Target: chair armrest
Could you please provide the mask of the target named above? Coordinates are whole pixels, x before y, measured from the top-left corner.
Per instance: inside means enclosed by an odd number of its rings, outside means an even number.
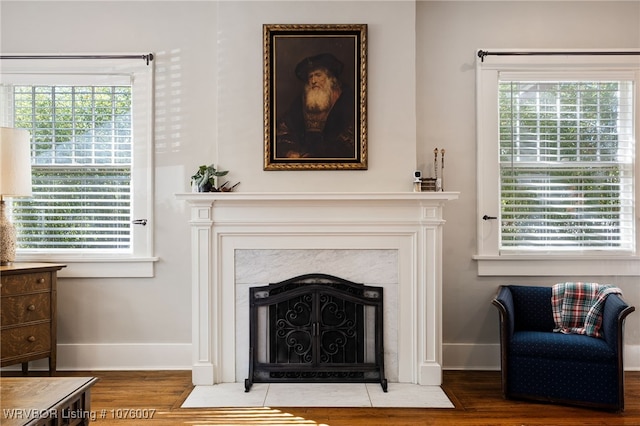
[[[499,310],[500,328],[500,354],[501,374],[502,390],[504,398],[508,398],[508,355],[510,343],[514,331],[515,317],[515,307],[512,293],[509,287],[505,286],[501,286],[491,303]]]
[[[627,305],[625,301],[617,294],[609,294],[606,299],[602,313],[602,324],[601,328],[604,339],[614,352],[621,354],[623,341],[623,333],[624,321],[627,315],[634,311],[635,307]]]
[[[512,294],[510,288],[507,286],[501,286],[499,289],[497,294],[491,303],[498,309],[500,315],[501,333],[501,338],[505,344],[511,337],[513,333],[515,324],[515,308]]]

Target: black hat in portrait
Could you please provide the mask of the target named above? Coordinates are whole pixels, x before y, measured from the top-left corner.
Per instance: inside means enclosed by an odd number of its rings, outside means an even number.
[[[295,73],[299,80],[305,81],[311,71],[323,68],[329,71],[334,77],[338,77],[342,72],[345,65],[333,55],[329,53],[322,53],[317,55],[308,57],[304,59],[296,66]]]

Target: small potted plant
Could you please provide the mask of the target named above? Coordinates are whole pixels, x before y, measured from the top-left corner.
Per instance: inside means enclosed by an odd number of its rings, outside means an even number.
[[[209,165],[210,166],[204,165],[200,166],[195,174],[191,178],[192,189],[196,192],[216,192],[220,190],[216,186],[216,178],[220,176],[225,176],[229,171],[220,171],[215,168],[213,164]]]

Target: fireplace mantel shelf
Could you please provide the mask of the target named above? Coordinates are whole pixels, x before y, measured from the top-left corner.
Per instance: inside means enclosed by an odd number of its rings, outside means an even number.
[[[222,201],[226,200],[233,201],[303,201],[326,200],[330,201],[349,200],[415,200],[436,201],[440,200],[445,201],[458,199],[459,192],[206,192],[204,193],[182,193],[176,194],[177,199],[191,202],[196,201]]]

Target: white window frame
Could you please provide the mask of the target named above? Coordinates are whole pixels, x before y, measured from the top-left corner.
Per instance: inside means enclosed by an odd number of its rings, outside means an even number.
[[[154,277],[154,265],[158,258],[154,256],[154,207],[153,177],[154,165],[153,160],[154,62],[150,60],[149,64],[138,54],[139,58],[125,59],[118,58],[80,59],[7,59],[0,62],[0,82],[19,84],[96,84],[100,76],[106,76],[107,80],[111,80],[119,76],[132,81],[132,100],[135,104],[133,121],[132,176],[132,211],[133,219],[147,219],[146,225],[132,225],[132,249],[130,253],[93,253],[89,250],[85,251],[46,253],[31,250],[17,249],[16,262],[50,262],[68,265],[58,273],[60,277],[86,278],[90,277],[111,278]],[[2,121],[10,120],[10,115],[3,114]],[[3,125],[12,125],[6,121]]]
[[[564,76],[568,73],[614,77],[618,74],[632,75],[635,82],[635,122],[636,160],[638,156],[637,144],[640,140],[640,55],[553,55],[491,55],[478,58],[476,64],[476,115],[477,137],[477,254],[473,256],[478,265],[478,275],[485,276],[640,276],[640,257],[636,249],[633,253],[579,252],[568,254],[554,252],[500,253],[500,201],[498,87],[500,73],[544,73]],[[635,246],[640,248],[640,219],[639,215],[640,181],[637,164],[634,160],[635,195]],[[512,53],[512,50],[488,49],[492,53]],[[483,220],[484,215],[498,219]]]

